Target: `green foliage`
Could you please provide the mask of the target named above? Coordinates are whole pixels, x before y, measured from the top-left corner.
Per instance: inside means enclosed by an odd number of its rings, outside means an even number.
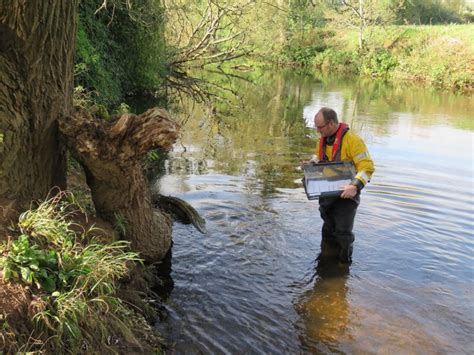
[[[362,68],[362,73],[373,77],[381,78],[385,78],[389,75],[390,71],[394,69],[398,64],[397,59],[388,51],[384,49],[380,49],[369,52],[364,58]]]
[[[465,71],[455,71],[450,75],[448,84],[445,86],[449,87],[455,91],[466,92],[466,93],[474,91],[474,85],[473,70],[469,71],[463,70]]]
[[[307,0],[297,0],[289,2],[289,6],[285,31],[286,33],[286,41],[282,46],[280,52],[277,56],[278,60],[293,65],[308,66],[316,54],[325,50],[326,46],[324,40],[326,32],[318,27],[324,25],[324,18],[321,7],[315,7],[311,1]]]
[[[90,189],[86,186],[79,184],[76,186],[71,186],[71,191],[70,198],[68,198],[68,202],[78,207],[82,213],[86,215],[95,216],[96,214],[95,206],[93,202]]]
[[[462,12],[461,17],[464,23],[474,23],[474,8],[467,8]]]
[[[58,262],[55,250],[42,250],[35,244],[31,245],[28,235],[21,235],[17,240],[13,241],[7,255],[0,257],[0,265],[3,269],[3,276],[5,280],[20,280],[30,285],[34,284],[39,289],[51,292],[56,291]]]
[[[437,0],[408,0],[403,2],[403,6],[397,12],[398,23],[406,24],[406,23],[419,25],[424,24],[458,23],[463,22],[463,14],[467,9],[467,7],[464,0],[451,0],[447,1]]]
[[[148,153],[146,157],[150,162],[152,162],[160,160],[160,152],[157,150],[153,150],[149,152]]]
[[[41,203],[35,208],[28,210],[20,215],[18,225],[22,233],[34,237],[37,241],[43,245],[51,245],[63,250],[71,249],[74,245],[76,236],[71,227],[74,223],[70,222],[70,217],[75,211],[72,206],[62,200],[65,194],[59,194]]]
[[[301,38],[296,35],[288,41],[283,47],[281,53],[281,57],[284,62],[297,65],[306,66],[310,65],[314,57],[319,53],[323,52],[327,47],[324,39],[329,35],[326,31],[318,30],[311,30],[306,34],[304,38]]]
[[[60,195],[43,202],[37,208],[26,212],[20,217],[19,226],[23,234],[16,240],[1,248],[0,266],[3,270],[3,277],[8,280],[26,283],[36,288],[39,296],[36,313],[34,319],[40,327],[49,332],[56,342],[57,346],[64,347],[72,351],[76,349],[83,334],[83,323],[88,316],[98,317],[107,312],[113,313],[123,307],[115,295],[115,281],[127,274],[131,262],[139,262],[138,254],[127,251],[129,243],[123,240],[109,244],[96,243],[93,238],[87,243],[77,241],[69,218],[73,212],[72,206],[64,201],[64,193]]]
[[[168,157],[168,153],[160,149],[155,149],[148,152],[143,162],[143,168],[148,181],[152,184],[164,174],[165,168],[165,161]]]
[[[449,71],[449,66],[445,64],[444,65],[440,65],[433,68],[431,71],[430,75],[432,83],[436,85],[436,86],[440,86],[445,80],[445,78],[447,75]]]
[[[470,58],[474,57],[474,46],[473,25],[451,25],[447,26],[403,26],[375,27],[371,29],[372,36],[367,41],[367,51],[358,51],[356,46],[357,40],[356,31],[342,31],[335,36],[326,38],[326,42],[329,48],[323,52],[316,55],[313,60],[313,65],[320,71],[343,74],[358,74],[375,78],[426,82],[432,86],[466,92],[472,91],[474,86],[474,67]]]
[[[313,63],[316,67],[321,69],[323,71],[333,72],[337,72],[345,74],[357,74],[359,70],[359,64],[360,56],[357,52],[343,51],[330,48],[319,54],[314,58]]]
[[[90,10],[85,16],[80,15],[76,37],[76,69],[75,82],[78,89],[83,92],[86,88],[88,93],[94,93],[94,95],[89,94],[88,99],[104,105],[111,105],[118,102],[123,96],[123,91],[121,87],[120,70],[121,69],[116,61],[106,49],[104,44],[110,42],[108,39],[107,27],[98,21],[94,21]],[[81,2],[81,9],[85,8],[84,2]],[[101,42],[101,45],[94,42]]]
[[[451,25],[447,26],[415,26],[399,28],[399,31],[404,30],[403,35],[395,42],[390,51],[397,56],[399,64],[393,71],[392,77],[426,82],[436,87],[465,92],[472,91],[474,86],[474,67],[470,58],[474,57],[474,46],[473,25]]]
[[[130,106],[127,104],[123,102],[116,108],[116,110],[114,112],[115,115],[120,115],[131,112],[130,111]]]
[[[283,48],[282,55],[287,62],[294,63],[299,65],[306,66],[310,64],[313,58],[318,52],[318,48],[315,46],[299,46],[295,47],[290,44]]]
[[[162,10],[160,2],[149,0],[132,1],[131,8],[119,2],[113,4],[108,11],[104,10],[95,13],[102,3],[102,0],[80,1],[79,21],[76,39],[76,68],[75,85],[83,87],[89,93],[93,93],[90,97],[95,103],[110,108],[124,100],[126,95],[144,92],[153,92],[158,89],[166,73],[167,56],[164,42]]]
[[[287,31],[290,39],[298,38],[304,38],[307,33],[310,32],[316,28],[325,24],[324,14],[321,6],[314,6],[313,1],[309,0],[294,0],[289,3],[289,7],[286,32]]]
[[[74,347],[82,334],[81,322],[90,314],[99,314],[108,310],[122,307],[119,299],[115,297],[115,281],[124,276],[128,270],[128,263],[132,261],[140,261],[135,253],[126,252],[129,243],[125,241],[119,241],[107,245],[92,243],[84,247],[77,245],[73,253],[58,253],[60,267],[57,273],[58,285],[58,291],[54,292],[49,296],[43,297],[47,305],[45,310],[37,313],[34,319],[41,325],[45,325],[53,329],[58,341],[61,342],[64,334]]]

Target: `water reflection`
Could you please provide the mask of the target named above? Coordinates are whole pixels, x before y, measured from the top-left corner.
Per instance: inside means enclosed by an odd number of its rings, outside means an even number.
[[[316,261],[315,269],[309,284],[315,283],[312,287],[299,296],[294,306],[301,319],[304,329],[300,334],[301,348],[304,351],[317,352],[330,350],[332,352],[336,351],[340,342],[343,337],[347,336],[350,324],[350,309],[347,297],[348,291],[347,280],[349,276],[349,265],[338,262],[337,255],[338,249],[326,242],[321,242],[321,251]]]
[[[305,106],[303,114],[307,121],[309,126],[312,126],[312,115],[322,106],[335,107],[341,116],[352,126],[356,125],[360,129],[364,129],[367,120],[374,123],[377,134],[384,135],[391,135],[390,127],[401,115],[407,118],[416,118],[417,124],[423,126],[428,126],[436,124],[447,124],[457,128],[474,130],[474,121],[470,113],[474,111],[474,100],[468,97],[428,89],[424,90],[418,87],[405,84],[390,84],[375,80],[368,80],[360,79],[350,82],[345,78],[322,77],[319,86],[320,90],[316,90],[309,105]]]

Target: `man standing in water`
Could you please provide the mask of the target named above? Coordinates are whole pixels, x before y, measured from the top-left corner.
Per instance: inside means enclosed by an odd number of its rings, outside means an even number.
[[[319,199],[321,217],[324,221],[322,229],[322,242],[337,248],[339,260],[344,263],[351,263],[354,235],[352,231],[356,212],[360,199],[360,191],[369,182],[374,170],[374,165],[363,139],[349,129],[348,125],[338,121],[337,113],[332,109],[324,107],[317,112],[314,118],[315,127],[320,135],[320,143],[316,150],[319,162],[336,161],[351,161],[354,165],[357,174],[350,184],[342,186],[343,190],[339,197],[324,197]]]

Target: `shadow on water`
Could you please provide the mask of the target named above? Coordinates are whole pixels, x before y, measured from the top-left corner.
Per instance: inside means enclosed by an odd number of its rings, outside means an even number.
[[[154,268],[154,275],[158,280],[157,284],[155,284],[152,290],[160,299],[162,301],[166,301],[171,294],[173,290],[174,286],[174,281],[171,275],[172,269],[172,247],[165,256],[163,260]],[[159,314],[160,318],[162,318],[164,314]]]
[[[333,353],[338,352],[339,340],[346,332],[349,325],[349,304],[347,299],[348,287],[346,284],[350,271],[349,265],[340,263],[337,257],[338,249],[325,242],[321,242],[321,251],[316,260],[314,272],[308,284],[313,286],[297,297],[294,307],[296,311],[301,318],[298,325],[304,328],[299,331],[302,351],[313,352],[329,352]]]

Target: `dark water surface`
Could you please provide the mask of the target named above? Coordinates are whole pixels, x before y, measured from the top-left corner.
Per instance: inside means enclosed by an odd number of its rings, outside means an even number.
[[[474,98],[412,88],[389,87],[382,84],[332,80],[280,73],[262,73],[256,84],[233,84],[243,95],[244,108],[222,104],[207,108],[186,106],[176,115],[183,123],[182,136],[166,163],[166,174],[156,184],[162,193],[180,197],[191,203],[207,220],[208,235],[202,235],[190,226],[175,224],[172,271],[175,286],[165,303],[165,319],[156,326],[165,337],[172,353],[181,354],[386,353],[474,353],[474,305],[473,300],[474,248],[474,171],[473,160]],[[308,201],[300,184],[299,157],[311,156],[315,145],[312,117],[321,106],[331,106],[363,136],[376,163],[376,174],[363,193],[355,224],[356,239],[352,266],[347,268],[327,258],[319,259],[321,222],[316,201]]]

